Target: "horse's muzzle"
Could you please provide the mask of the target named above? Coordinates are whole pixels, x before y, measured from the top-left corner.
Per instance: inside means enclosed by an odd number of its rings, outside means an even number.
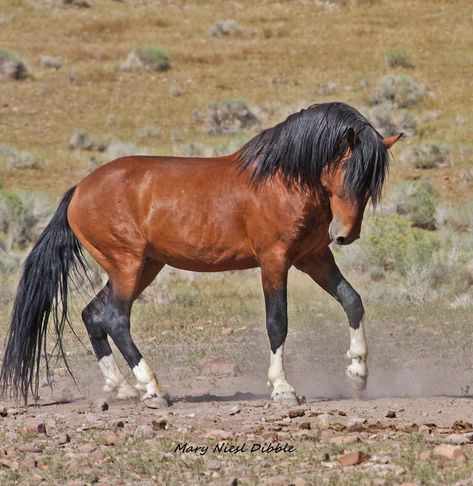
[[[354,237],[344,231],[343,225],[339,219],[335,218],[330,223],[328,231],[330,239],[335,243],[339,245],[347,245],[359,238],[359,235],[354,236]]]

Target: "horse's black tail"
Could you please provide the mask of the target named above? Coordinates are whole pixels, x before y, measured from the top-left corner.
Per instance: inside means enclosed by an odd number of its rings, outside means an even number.
[[[30,390],[36,400],[38,393],[41,355],[45,355],[46,375],[49,376],[49,369],[46,342],[48,319],[52,317],[57,348],[66,362],[62,342],[62,336],[65,326],[69,321],[67,316],[68,304],[68,276],[76,270],[86,273],[85,261],[80,244],[67,222],[67,209],[74,193],[75,187],[66,193],[54,215],[25,261],[22,276],[18,286],[11,317],[3,358],[2,368],[0,374],[0,387],[3,395],[9,388],[15,399],[23,398],[26,404]]]

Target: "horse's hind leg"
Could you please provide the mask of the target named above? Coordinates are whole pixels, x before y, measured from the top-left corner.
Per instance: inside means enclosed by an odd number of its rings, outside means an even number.
[[[112,339],[132,370],[137,380],[137,388],[146,392],[143,398],[147,406],[158,407],[168,405],[166,395],[162,389],[154,373],[142,356],[132,339],[130,331],[130,315],[132,304],[141,291],[153,280],[155,276],[164,265],[158,262],[146,262],[146,266],[136,261],[123,262],[119,270],[115,267],[108,272],[110,277],[111,284],[106,304],[103,311],[102,327]],[[126,273],[122,269],[127,268]]]
[[[107,284],[82,312],[82,317],[84,322],[101,370],[105,380],[104,391],[108,392],[117,391],[117,398],[121,399],[136,398],[140,394],[129,384],[128,384],[120,371],[112,353],[112,350],[108,341],[106,333],[101,323],[103,309],[105,305],[109,290],[109,285]]]

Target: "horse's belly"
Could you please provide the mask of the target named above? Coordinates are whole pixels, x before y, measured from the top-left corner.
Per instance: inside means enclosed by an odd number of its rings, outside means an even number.
[[[166,248],[165,245],[152,246],[149,256],[166,264],[183,270],[207,272],[214,272],[232,270],[239,270],[253,268],[258,266],[258,262],[254,256],[245,251],[237,251],[233,248],[222,249],[204,246],[196,248],[188,245],[175,245],[171,248]]]

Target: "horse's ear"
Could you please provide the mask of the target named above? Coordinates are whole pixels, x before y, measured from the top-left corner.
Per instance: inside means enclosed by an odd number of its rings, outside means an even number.
[[[353,128],[351,127],[347,129],[346,138],[350,149],[353,150],[356,146],[358,142],[356,134]]]
[[[398,141],[403,135],[402,131],[400,134],[389,137],[384,138],[382,142],[386,149],[388,149]]]

